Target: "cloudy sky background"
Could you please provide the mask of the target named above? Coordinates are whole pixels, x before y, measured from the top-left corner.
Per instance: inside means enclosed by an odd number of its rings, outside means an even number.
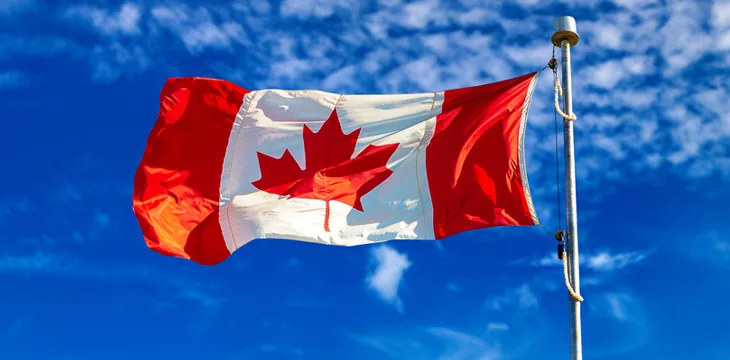
[[[145,246],[131,208],[132,179],[157,112],[161,86],[169,76],[207,76],[229,80],[249,89],[288,88],[364,94],[434,91],[493,82],[544,68],[552,54],[552,22],[558,16],[573,15],[582,39],[572,53],[582,284],[585,359],[726,358],[730,355],[728,323],[730,245],[726,206],[730,197],[730,109],[727,74],[730,69],[730,1],[608,1],[360,1],[300,0],[265,2],[94,2],[5,0],[0,3],[0,144],[4,173],[0,189],[0,357],[16,359],[292,359],[565,359],[569,351],[568,308],[560,264],[554,259],[555,241],[538,228],[508,228],[474,231],[437,242],[392,242],[376,246],[341,248],[287,241],[256,241],[237,251],[229,260],[213,268],[152,253]],[[530,184],[540,218],[551,232],[557,228],[552,72],[542,71],[530,111],[526,147]]]

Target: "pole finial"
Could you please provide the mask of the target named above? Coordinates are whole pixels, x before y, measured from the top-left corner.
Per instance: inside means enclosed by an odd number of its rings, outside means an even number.
[[[560,47],[563,40],[567,40],[571,47],[575,46],[579,40],[579,36],[577,32],[576,20],[570,16],[564,16],[556,19],[554,23],[554,33],[552,36],[552,42],[555,46]]]

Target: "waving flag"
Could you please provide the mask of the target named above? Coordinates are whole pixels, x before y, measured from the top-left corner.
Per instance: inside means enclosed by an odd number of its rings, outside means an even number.
[[[162,89],[160,110],[135,177],[133,207],[148,246],[158,252],[210,265],[223,261],[238,248],[255,239],[276,238],[348,246],[398,239],[438,240],[468,230],[498,226],[534,225],[538,223],[530,196],[523,152],[523,141],[528,110],[537,72],[496,83],[431,93],[386,95],[349,95],[310,90],[247,90],[227,81],[203,78],[170,78]]]

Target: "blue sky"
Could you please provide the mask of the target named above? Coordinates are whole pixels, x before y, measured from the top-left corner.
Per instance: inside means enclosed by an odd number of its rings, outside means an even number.
[[[554,260],[555,241],[536,228],[505,228],[474,231],[437,242],[389,242],[383,245],[343,248],[289,241],[253,241],[216,267],[206,267],[148,251],[130,207],[133,176],[158,109],[160,87],[169,76],[206,76],[227,79],[249,89],[306,88],[352,93],[384,93],[434,91],[501,80],[542,68],[551,56],[552,21],[559,15],[575,16],[582,39],[573,52],[574,88],[583,313],[585,359],[717,359],[729,357],[730,245],[726,206],[730,199],[730,104],[727,100],[730,59],[730,2],[625,0],[480,2],[475,0],[369,1],[302,0],[277,2],[96,2],[5,0],[0,5],[0,146],[4,169],[0,189],[0,352],[2,359],[450,359],[566,359],[569,351],[568,306],[560,265]],[[529,178],[540,219],[550,231],[557,229],[551,72],[542,72],[532,103],[526,141]]]

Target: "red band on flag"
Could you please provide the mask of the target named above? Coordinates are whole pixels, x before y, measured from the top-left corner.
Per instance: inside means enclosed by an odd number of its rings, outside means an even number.
[[[249,91],[227,81],[201,78],[175,78],[167,81],[161,92],[158,118],[148,138],[144,154],[135,176],[133,196],[133,208],[148,247],[162,254],[190,259],[202,264],[212,265],[221,262],[230,255],[221,231],[219,219],[219,205],[221,174],[230,133],[244,96]]]
[[[535,225],[528,201],[521,166],[520,140],[523,112],[535,74],[531,73],[517,78],[485,85],[446,91],[442,111],[438,116],[433,137],[426,150],[426,167],[433,208],[434,235],[438,239],[469,230],[497,226]]]

